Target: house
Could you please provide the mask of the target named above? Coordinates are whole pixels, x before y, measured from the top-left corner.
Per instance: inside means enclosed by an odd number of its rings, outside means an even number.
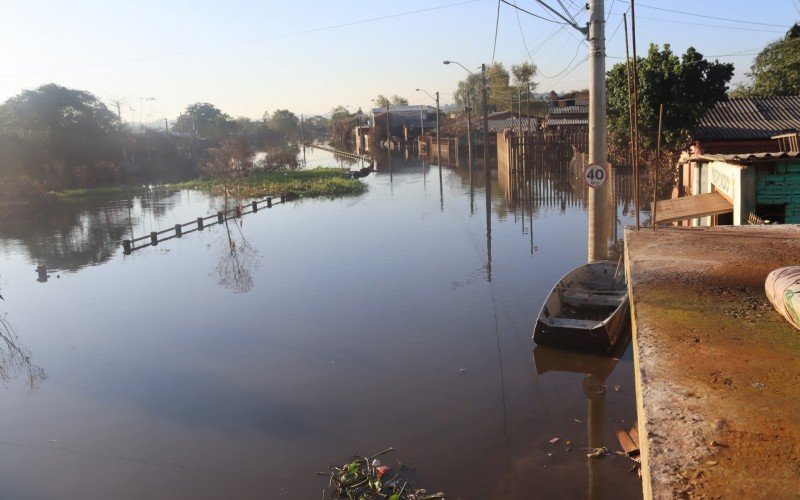
[[[392,137],[400,137],[405,141],[409,141],[413,138],[417,137],[425,131],[435,130],[436,126],[436,108],[425,105],[390,105],[387,111],[387,107],[378,107],[371,110],[373,125],[382,127],[385,133],[386,129],[387,119],[390,126],[390,133]]]
[[[694,154],[738,154],[772,152],[780,151],[780,144],[771,138],[783,134],[800,132],[800,96],[761,98],[757,97],[737,98],[718,103],[704,116],[691,134]]]
[[[656,223],[676,222],[688,226],[737,225],[752,223],[800,223],[800,151],[795,149],[753,153],[731,154],[685,154],[679,163],[681,177],[676,199],[659,201],[656,205]],[[782,144],[797,144],[797,133],[793,141],[787,141],[785,136],[774,139],[769,149],[780,149]]]
[[[551,108],[559,107],[588,106],[589,102],[589,93],[588,89],[583,91],[575,91],[566,93],[559,96],[554,91],[549,95],[548,99]]]

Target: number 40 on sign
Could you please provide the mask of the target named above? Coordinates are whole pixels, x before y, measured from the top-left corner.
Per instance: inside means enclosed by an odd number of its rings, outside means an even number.
[[[584,177],[587,185],[592,188],[597,188],[603,186],[607,179],[607,173],[605,168],[600,164],[595,163],[587,166],[584,173]]]

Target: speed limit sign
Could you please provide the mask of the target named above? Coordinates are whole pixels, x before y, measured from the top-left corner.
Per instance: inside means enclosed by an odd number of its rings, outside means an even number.
[[[604,185],[608,176],[605,168],[600,164],[595,163],[587,166],[584,173],[584,177],[587,185],[592,188],[598,188]]]

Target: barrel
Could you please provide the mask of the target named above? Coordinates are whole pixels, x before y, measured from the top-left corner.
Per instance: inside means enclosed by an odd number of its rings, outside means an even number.
[[[768,298],[778,312],[792,324],[795,328],[800,329],[800,266],[790,266],[777,269],[771,272],[768,276],[765,283],[765,291]]]

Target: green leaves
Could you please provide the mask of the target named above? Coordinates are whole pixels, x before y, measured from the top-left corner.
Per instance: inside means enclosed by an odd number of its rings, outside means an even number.
[[[737,95],[768,96],[795,96],[800,94],[800,25],[795,24],[786,34],[783,38],[768,45],[757,55],[751,68],[752,85],[738,90]]]
[[[696,125],[700,118],[718,102],[727,99],[728,84],[733,76],[733,64],[707,61],[696,49],[690,46],[680,59],[666,43],[661,50],[658,45],[650,44],[646,58],[638,58],[639,126],[640,140],[643,147],[654,149],[657,141],[659,105],[665,105],[663,148],[681,150],[688,146],[689,133]],[[628,92],[628,81],[625,62],[613,66],[607,74],[607,111],[611,146],[626,151],[630,140]]]

